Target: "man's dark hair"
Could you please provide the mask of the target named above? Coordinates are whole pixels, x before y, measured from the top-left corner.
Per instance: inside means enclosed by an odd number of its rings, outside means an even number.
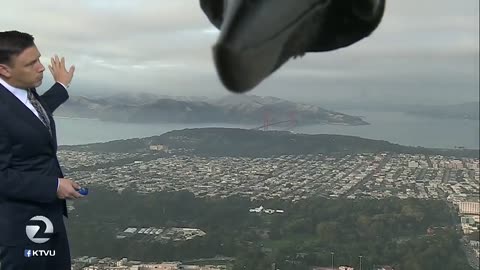
[[[34,46],[34,37],[28,33],[24,33],[17,31],[5,31],[0,33],[0,64],[11,64],[12,58],[22,53],[26,49],[30,47]]]

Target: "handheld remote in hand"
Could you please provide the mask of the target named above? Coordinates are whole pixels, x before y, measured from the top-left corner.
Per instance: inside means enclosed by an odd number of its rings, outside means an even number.
[[[88,193],[88,188],[85,188],[83,187],[79,189],[78,192],[82,195],[87,195]]]

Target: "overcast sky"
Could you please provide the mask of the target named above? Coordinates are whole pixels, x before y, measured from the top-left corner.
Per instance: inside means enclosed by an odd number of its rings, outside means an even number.
[[[148,92],[166,95],[220,96],[227,94],[217,77],[211,57],[211,48],[218,35],[201,10],[197,0],[44,0],[40,1],[16,0],[2,3],[0,30],[17,30],[31,33],[35,36],[37,45],[44,56],[43,63],[48,65],[50,56],[57,53],[66,57],[68,65],[75,64],[77,71],[70,91],[80,95],[104,94],[111,92]],[[389,0],[383,23],[371,37],[348,48],[328,53],[308,54],[304,57],[290,62],[250,93],[320,103],[355,101],[363,102],[420,103],[435,103],[450,104],[479,100],[479,0]],[[42,86],[44,90],[51,81],[47,79]]]

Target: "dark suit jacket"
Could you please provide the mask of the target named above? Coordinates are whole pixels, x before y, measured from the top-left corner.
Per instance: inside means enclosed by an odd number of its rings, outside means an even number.
[[[64,178],[56,155],[57,145],[55,124],[51,113],[69,98],[68,94],[65,88],[57,82],[50,89],[37,99],[42,103],[50,119],[53,137],[49,134],[48,130],[40,120],[16,97],[0,84],[0,246],[16,246],[31,243],[26,234],[25,230],[27,222],[36,215],[44,215],[52,221],[54,228],[54,233],[64,233],[65,229],[63,221],[63,215],[67,216],[67,212],[65,200],[58,199],[56,194],[58,178]]]

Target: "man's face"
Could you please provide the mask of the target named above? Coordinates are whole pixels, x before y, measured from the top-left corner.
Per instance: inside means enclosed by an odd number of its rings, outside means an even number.
[[[21,53],[15,57],[12,58],[11,63],[7,67],[7,74],[3,74],[6,78],[8,83],[15,87],[24,89],[37,87],[41,85],[43,78],[43,74],[45,67],[41,64],[40,59],[40,53],[35,45],[26,49]]]

